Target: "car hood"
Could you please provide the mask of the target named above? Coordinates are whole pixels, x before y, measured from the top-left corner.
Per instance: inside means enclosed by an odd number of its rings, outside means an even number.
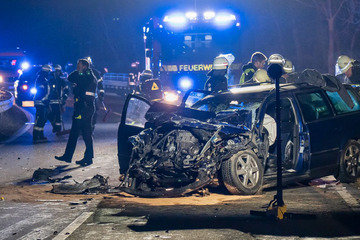
[[[221,128],[220,132],[226,135],[239,134],[249,135],[250,129],[243,125],[237,125],[231,124],[225,121],[224,122],[224,118],[218,119],[216,114],[212,112],[201,111],[193,109],[181,107],[174,106],[170,106],[167,104],[160,103],[156,103],[150,108],[146,114],[146,118],[149,123],[156,127],[160,126],[164,124],[170,124],[176,127],[182,128],[185,127],[208,130],[212,132],[217,130]]]

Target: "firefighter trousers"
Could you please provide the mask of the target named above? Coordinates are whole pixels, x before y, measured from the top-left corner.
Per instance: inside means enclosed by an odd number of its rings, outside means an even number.
[[[36,115],[35,124],[33,130],[33,139],[37,139],[44,138],[44,127],[47,120],[47,116],[48,108],[44,105],[35,105],[36,111]]]
[[[78,138],[80,134],[81,134],[85,143],[86,149],[84,155],[84,159],[89,160],[94,157],[93,145],[92,132],[92,119],[94,111],[94,108],[89,108],[81,114],[74,114],[72,120],[72,124],[69,137],[66,148],[64,156],[69,159],[72,159],[74,153],[76,148]]]
[[[51,123],[53,128],[53,132],[57,132],[61,131],[62,118],[61,115],[61,105],[59,104],[50,104],[50,109],[48,117]]]

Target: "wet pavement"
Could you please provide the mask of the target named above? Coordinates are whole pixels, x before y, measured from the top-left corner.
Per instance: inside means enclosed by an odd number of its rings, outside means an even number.
[[[94,135],[95,157],[93,166],[81,167],[73,163],[65,164],[54,159],[54,155],[61,155],[65,148],[68,135],[58,136],[51,133],[51,126],[48,122],[45,128],[48,143],[32,144],[32,126],[29,122],[27,131],[10,143],[0,145],[0,197],[5,197],[4,201],[0,201],[0,239],[207,239],[360,239],[360,208],[359,201],[360,197],[359,182],[354,184],[340,184],[332,177],[312,181],[309,185],[296,184],[285,187],[284,198],[289,213],[293,213],[292,218],[280,221],[269,218],[251,215],[251,210],[264,212],[267,205],[276,193],[275,189],[265,189],[261,195],[251,196],[238,196],[230,195],[222,188],[210,189],[210,195],[202,197],[199,193],[180,198],[160,199],[139,198],[123,193],[112,193],[97,195],[62,195],[50,193],[51,184],[31,184],[32,173],[39,168],[57,169],[55,177],[73,176],[65,181],[69,183],[81,182],[98,174],[106,177],[113,188],[118,185],[119,168],[117,160],[117,131],[123,102],[116,96],[108,96],[107,104],[114,111],[106,123],[101,122],[103,114],[101,111]],[[74,160],[81,159],[84,149],[83,142],[80,138]],[[64,119],[66,129],[70,128],[71,108],[68,106]],[[34,114],[34,109],[29,108],[29,112]]]

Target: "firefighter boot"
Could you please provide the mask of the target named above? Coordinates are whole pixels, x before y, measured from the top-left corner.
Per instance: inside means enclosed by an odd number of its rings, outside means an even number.
[[[43,132],[38,131],[34,131],[33,136],[33,141],[34,143],[45,142],[48,140],[46,139],[48,138],[44,137]]]
[[[55,159],[61,161],[68,162],[66,163],[71,163],[71,158],[66,156],[67,155],[62,155],[64,156],[55,156]]]
[[[76,161],[76,164],[79,164],[81,166],[87,166],[92,164],[93,162],[92,158],[88,158],[84,157],[82,160]]]

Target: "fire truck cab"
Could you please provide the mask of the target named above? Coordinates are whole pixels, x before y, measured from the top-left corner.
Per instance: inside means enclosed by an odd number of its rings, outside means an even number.
[[[207,78],[207,74],[212,68],[213,59],[220,54],[233,53],[238,52],[240,35],[240,17],[231,11],[194,11],[184,12],[174,11],[166,13],[163,17],[154,17],[143,27],[143,31],[145,51],[145,67],[152,70],[155,78],[159,78],[163,86],[164,90],[177,90],[186,91],[190,89],[203,89],[205,83]],[[241,71],[241,64],[235,61],[231,66],[229,73],[229,84],[235,84],[239,82]]]

